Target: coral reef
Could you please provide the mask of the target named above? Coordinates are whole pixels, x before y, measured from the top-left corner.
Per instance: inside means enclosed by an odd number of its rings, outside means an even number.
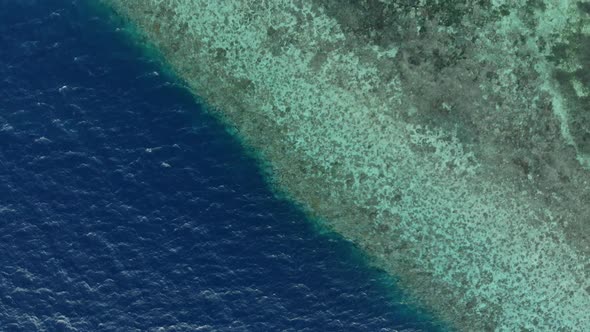
[[[415,298],[462,331],[590,331],[590,143],[590,3],[578,1],[520,0],[515,1],[369,0],[251,0],[221,1],[199,0],[101,0],[131,22],[161,53],[169,66],[267,163],[276,188],[301,204],[308,212],[360,246],[375,259],[375,263],[399,279]]]

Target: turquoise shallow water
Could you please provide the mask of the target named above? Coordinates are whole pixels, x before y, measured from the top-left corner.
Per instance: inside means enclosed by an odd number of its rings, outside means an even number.
[[[403,303],[403,298],[382,273],[369,267],[354,246],[338,237],[319,234],[296,208],[272,195],[255,163],[217,121],[207,116],[189,94],[160,72],[159,66],[132,47],[110,22],[75,1],[20,1],[0,0],[0,151],[0,294],[0,331],[425,331],[438,330],[428,317]]]
[[[573,0],[535,2],[502,0],[471,7],[460,1],[442,5],[437,1],[422,1],[418,7],[391,1],[364,1],[358,6],[346,2],[334,7],[326,6],[326,0],[226,1],[193,0],[159,1],[100,0],[126,21],[125,26],[141,44],[150,44],[197,95],[201,96],[265,162],[274,186],[330,228],[358,245],[420,301],[443,319],[463,331],[588,330],[589,317],[587,222],[589,215],[587,173],[576,137],[580,136],[579,115],[584,114],[574,101],[588,94],[574,72],[586,61],[579,56],[578,37],[588,32],[588,17]],[[553,76],[562,71],[563,80],[557,83]],[[576,90],[563,94],[569,84]]]

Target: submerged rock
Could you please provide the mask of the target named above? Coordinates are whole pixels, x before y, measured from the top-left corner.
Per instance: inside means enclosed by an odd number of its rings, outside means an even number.
[[[417,300],[463,331],[524,331],[529,330],[590,331],[590,132],[589,3],[577,1],[443,1],[433,0],[411,1],[375,0],[353,1],[316,0],[232,1],[188,0],[101,0],[127,19],[160,51],[167,64],[250,146],[267,162],[275,187],[303,206],[308,212],[365,249],[383,269],[396,276]]]

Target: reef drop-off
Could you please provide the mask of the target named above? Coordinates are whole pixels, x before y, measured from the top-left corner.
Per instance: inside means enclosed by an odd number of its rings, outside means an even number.
[[[590,211],[589,166],[590,144],[589,3],[577,1],[397,1],[385,0],[345,1],[319,0],[313,1],[101,0],[126,19],[159,51],[167,63],[230,127],[269,164],[274,185],[335,231],[358,244],[421,302],[458,329],[466,331],[586,331],[590,329]]]

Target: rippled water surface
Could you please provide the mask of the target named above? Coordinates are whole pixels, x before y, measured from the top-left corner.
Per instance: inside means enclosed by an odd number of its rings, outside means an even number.
[[[434,330],[428,319],[402,303],[380,273],[368,267],[350,244],[333,236],[319,235],[294,207],[273,197],[255,164],[215,120],[205,114],[188,93],[159,71],[158,66],[132,47],[115,25],[77,1],[0,0],[0,331],[421,331]]]

